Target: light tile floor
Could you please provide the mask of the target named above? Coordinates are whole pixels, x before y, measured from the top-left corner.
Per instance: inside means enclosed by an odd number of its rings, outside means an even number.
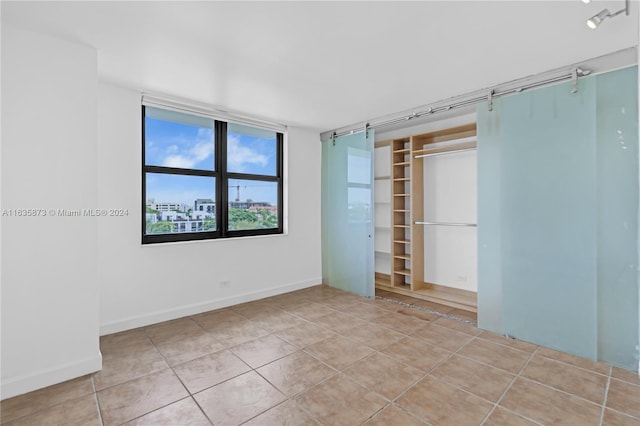
[[[384,300],[369,300],[326,287],[318,286],[296,292],[108,336],[101,338],[104,367],[100,372],[1,402],[1,424],[14,425],[269,425],[482,425],[566,424],[571,425],[640,425],[640,378],[631,372],[479,330],[474,324],[475,317],[466,312],[402,296],[399,304]],[[385,292],[377,292],[382,298],[395,297]]]

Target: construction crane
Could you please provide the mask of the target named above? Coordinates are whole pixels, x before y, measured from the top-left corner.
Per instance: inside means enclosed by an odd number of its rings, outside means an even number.
[[[230,188],[236,188],[236,197],[235,201],[238,202],[240,202],[240,187],[243,186],[238,184],[236,185],[229,185]],[[244,186],[244,189],[246,189],[246,186]]]
[[[236,190],[236,195],[235,202],[240,202],[240,189],[241,187],[246,190],[248,187],[252,187],[256,188],[259,187],[263,187],[266,185],[240,185],[238,182],[240,181],[236,181],[236,185],[229,184],[228,187],[231,188],[235,188]]]

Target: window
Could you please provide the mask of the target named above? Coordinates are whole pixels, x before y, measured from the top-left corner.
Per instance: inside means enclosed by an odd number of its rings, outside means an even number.
[[[143,141],[142,190],[143,198],[142,221],[142,244],[272,234],[283,233],[283,184],[282,180],[283,160],[283,133],[217,120],[199,115],[179,112],[143,105]]]

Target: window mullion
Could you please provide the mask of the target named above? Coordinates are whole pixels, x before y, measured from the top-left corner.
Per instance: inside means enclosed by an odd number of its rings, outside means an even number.
[[[219,208],[217,210],[219,218],[219,229],[222,237],[226,237],[228,230],[228,187],[227,164],[227,122],[217,121],[215,126],[216,132],[215,136],[217,152],[217,165],[219,172],[218,187],[216,197]]]

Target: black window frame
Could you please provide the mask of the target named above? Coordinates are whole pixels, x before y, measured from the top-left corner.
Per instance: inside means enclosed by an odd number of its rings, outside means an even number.
[[[268,235],[284,234],[283,180],[284,156],[284,133],[276,131],[276,175],[265,175],[231,172],[227,172],[227,132],[228,122],[214,118],[214,153],[215,163],[213,171],[209,170],[167,167],[163,166],[147,165],[145,156],[146,130],[146,106],[142,105],[142,204],[141,215],[142,223],[141,232],[143,245],[170,242],[194,241]],[[146,234],[146,206],[147,202],[146,185],[146,173],[153,173],[190,176],[215,177],[215,203],[216,231],[180,232],[161,234]],[[229,181],[233,179],[272,182],[277,182],[277,216],[278,222],[276,228],[267,228],[240,230],[229,230],[228,222],[229,196]],[[250,124],[237,123],[251,127],[256,127]]]

